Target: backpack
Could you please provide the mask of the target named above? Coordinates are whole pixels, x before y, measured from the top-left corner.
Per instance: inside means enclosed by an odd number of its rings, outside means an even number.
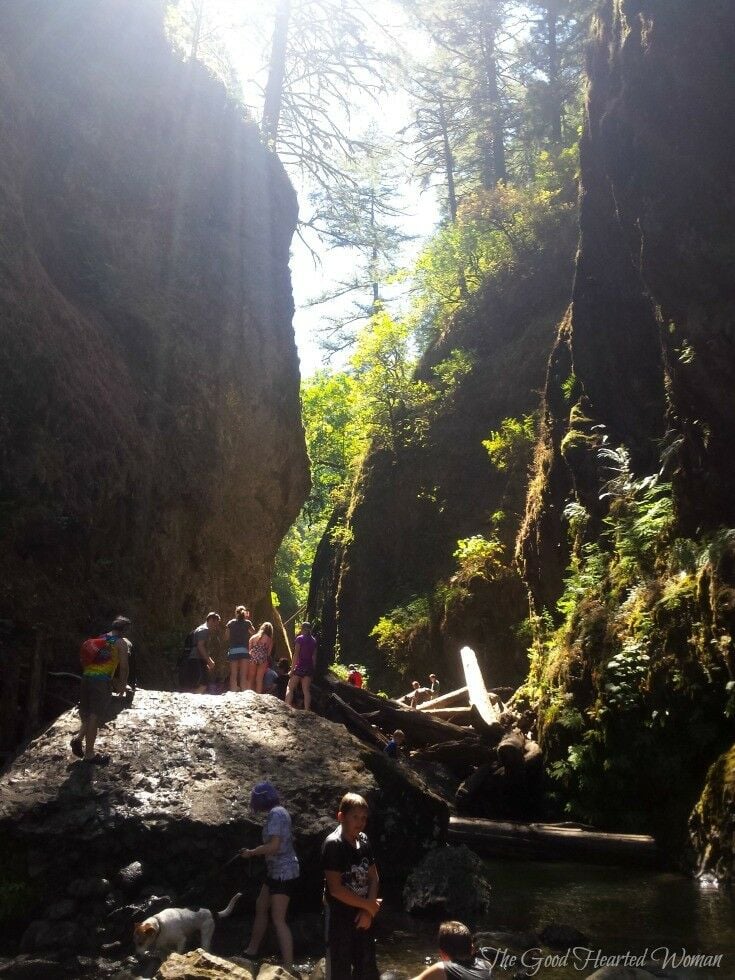
[[[183,649],[177,660],[177,667],[180,673],[183,665],[190,657],[192,650],[194,647],[194,631],[191,631],[184,640]]]
[[[88,639],[83,642],[80,648],[80,661],[83,670],[95,663],[103,663],[109,660],[113,643],[108,634],[97,637]]]
[[[191,631],[184,640],[183,649],[177,660],[176,668],[178,677],[178,686],[183,689],[187,687],[187,666],[194,644],[194,631]]]

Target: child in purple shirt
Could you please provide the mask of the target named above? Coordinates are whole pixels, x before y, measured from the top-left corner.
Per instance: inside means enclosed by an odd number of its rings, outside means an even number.
[[[304,701],[304,709],[309,711],[311,700],[310,687],[316,664],[316,656],[317,642],[312,633],[310,623],[304,622],[301,626],[301,634],[296,638],[294,656],[291,674],[288,684],[285,701],[288,705],[293,706],[294,693],[297,687],[301,684]]]

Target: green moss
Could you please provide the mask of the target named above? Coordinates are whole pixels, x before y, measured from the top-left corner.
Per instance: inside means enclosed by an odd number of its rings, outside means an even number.
[[[577,458],[582,454],[595,454],[599,441],[596,436],[589,435],[577,429],[570,429],[563,439],[560,446],[560,452],[565,461],[570,462],[573,458]]]

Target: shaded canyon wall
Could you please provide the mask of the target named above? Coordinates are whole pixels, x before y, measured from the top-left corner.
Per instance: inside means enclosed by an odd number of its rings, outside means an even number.
[[[297,216],[296,196],[278,160],[261,146],[256,129],[201,65],[181,63],[163,36],[161,4],[124,0],[42,2],[11,0],[0,7],[0,335],[0,451],[2,458],[0,529],[4,562],[0,609],[6,706],[27,682],[26,651],[40,645],[50,665],[76,669],[78,642],[122,610],[135,618],[140,677],[148,683],[170,683],[170,665],[160,661],[212,607],[229,616],[238,601],[248,601],[262,620],[270,611],[270,574],[274,553],[307,494],[309,477],[299,406],[299,370],[291,322],[293,307],[287,255]]]

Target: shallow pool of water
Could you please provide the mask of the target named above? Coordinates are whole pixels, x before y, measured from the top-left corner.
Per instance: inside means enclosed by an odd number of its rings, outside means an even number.
[[[493,888],[491,909],[475,926],[478,932],[507,934],[495,937],[494,946],[508,950],[505,959],[497,953],[495,974],[511,978],[524,964],[531,974],[548,980],[588,976],[603,964],[597,956],[656,954],[657,964],[693,980],[735,980],[735,903],[730,890],[703,890],[694,880],[676,874],[574,864],[491,860],[485,863]],[[402,970],[412,977],[419,973],[427,957],[436,958],[435,942],[436,924],[398,915],[393,935],[380,942],[380,968]],[[539,952],[532,936],[551,923],[573,926],[587,937],[583,947],[591,953],[570,954],[566,963],[556,965],[543,959],[552,952],[544,947]],[[680,962],[684,950],[687,956],[721,957],[719,965],[688,964]]]

